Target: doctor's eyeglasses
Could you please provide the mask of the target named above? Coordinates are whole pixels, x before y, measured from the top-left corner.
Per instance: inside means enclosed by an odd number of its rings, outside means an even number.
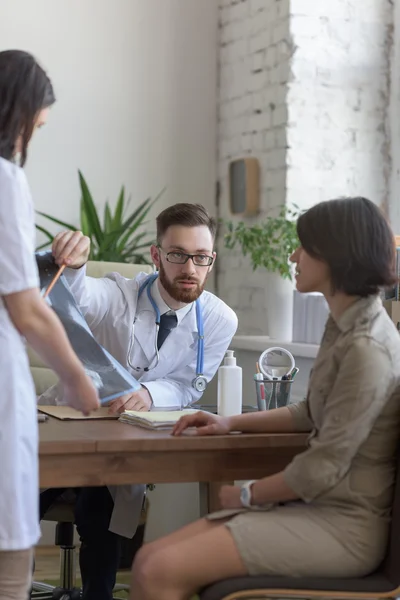
[[[210,256],[203,254],[197,254],[193,255],[178,251],[165,252],[160,246],[157,247],[163,252],[168,262],[176,264],[184,264],[190,259],[192,259],[194,265],[207,267],[212,265],[214,258]]]

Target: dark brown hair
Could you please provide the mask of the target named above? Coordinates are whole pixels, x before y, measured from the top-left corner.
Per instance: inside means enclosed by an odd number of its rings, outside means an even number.
[[[192,227],[205,226],[209,229],[214,241],[215,238],[217,228],[215,219],[210,216],[205,208],[201,204],[178,203],[167,208],[160,213],[156,219],[157,229],[157,243],[160,244],[162,239],[168,228],[175,225],[179,225],[187,227]]]
[[[17,50],[0,51],[0,157],[10,160],[14,157],[17,140],[22,135],[21,166],[25,163],[27,156],[27,146],[32,135],[36,116],[41,110],[50,106],[56,101],[50,79],[31,54]]]
[[[393,233],[382,211],[368,199],[361,197],[353,197],[320,202],[300,216],[297,223],[297,232],[301,245],[308,254],[327,263],[330,269],[334,291],[341,291],[349,295],[355,295],[364,297],[378,293],[380,288],[392,285],[396,282],[395,263],[395,245]]]

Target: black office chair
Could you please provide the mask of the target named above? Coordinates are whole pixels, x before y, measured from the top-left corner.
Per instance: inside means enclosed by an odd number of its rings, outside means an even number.
[[[319,577],[283,577],[266,575],[262,576],[236,577],[217,582],[203,589],[200,594],[200,600],[241,600],[251,598],[318,598],[370,600],[372,598],[381,598],[394,599],[400,597],[400,452],[399,452],[397,468],[395,493],[393,500],[393,511],[389,543],[385,559],[379,569],[367,577],[335,579],[326,579]]]
[[[80,600],[82,589],[75,587],[76,577],[76,547],[74,543],[74,507],[75,497],[71,489],[59,499],[45,513],[43,520],[56,522],[55,545],[60,546],[60,568],[59,585],[55,586],[48,584],[34,581],[32,585],[31,600]],[[131,549],[123,549],[120,568],[131,568],[132,558],[128,550],[132,550],[132,545],[136,552],[142,544],[144,536],[145,524],[142,518],[133,540],[129,540],[131,544]],[[129,585],[116,584],[114,592],[124,591],[129,592]]]
[[[200,594],[200,600],[240,600],[252,598],[311,598],[350,599],[368,600],[372,598],[393,599],[400,597],[400,455],[399,453],[396,481],[390,539],[385,560],[375,572],[365,577],[357,578],[329,579],[309,577],[303,578],[272,576],[251,576],[226,579],[204,588]]]
[[[58,586],[53,586],[49,584],[33,581],[31,595],[32,600],[79,600],[81,596],[81,589],[75,587],[76,573],[76,548],[74,544],[74,508],[73,497],[70,501],[64,500],[60,500],[54,503],[44,515],[44,520],[56,522],[55,545],[60,546],[60,577]]]

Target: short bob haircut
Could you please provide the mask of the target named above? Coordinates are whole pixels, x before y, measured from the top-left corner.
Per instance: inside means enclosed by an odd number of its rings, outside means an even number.
[[[332,278],[333,292],[340,291],[350,295],[365,297],[379,293],[380,288],[391,286],[397,281],[395,269],[395,245],[393,233],[381,210],[371,201],[362,197],[350,197],[322,202],[311,208],[300,216],[297,223],[297,231],[301,246],[311,256],[328,264]]]

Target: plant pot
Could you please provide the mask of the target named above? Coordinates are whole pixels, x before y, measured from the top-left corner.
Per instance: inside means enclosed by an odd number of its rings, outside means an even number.
[[[292,341],[293,312],[293,292],[294,286],[292,281],[281,277],[278,273],[272,273],[268,272],[266,280],[266,304],[267,332],[270,338],[280,341]]]

